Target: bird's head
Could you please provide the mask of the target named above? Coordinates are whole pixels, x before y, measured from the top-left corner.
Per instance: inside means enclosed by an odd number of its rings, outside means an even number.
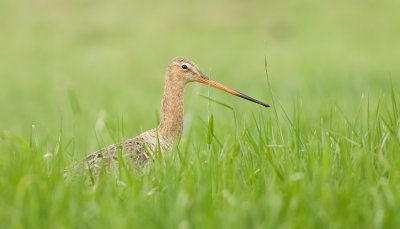
[[[181,57],[175,57],[171,62],[168,67],[168,76],[171,77],[171,80],[176,81],[181,81],[186,83],[191,82],[198,81],[198,79],[205,78],[203,79],[208,79],[193,62],[185,58]]]
[[[183,57],[175,57],[171,62],[168,67],[167,73],[167,77],[171,77],[169,80],[176,82],[181,82],[185,84],[189,82],[198,82],[207,85],[211,86],[218,89],[250,101],[261,105],[267,107],[271,106],[267,104],[255,99],[240,92],[236,90],[231,88],[212,80],[200,71],[196,64],[189,60]]]

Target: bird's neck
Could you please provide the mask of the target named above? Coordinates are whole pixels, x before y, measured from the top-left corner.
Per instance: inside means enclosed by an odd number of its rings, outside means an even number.
[[[184,111],[183,104],[184,98],[183,98],[185,83],[183,82],[175,82],[171,81],[168,77],[166,77],[164,89],[164,95],[162,101],[162,117],[159,125],[158,130],[159,137],[170,142],[179,139],[181,136],[183,131],[184,115]]]

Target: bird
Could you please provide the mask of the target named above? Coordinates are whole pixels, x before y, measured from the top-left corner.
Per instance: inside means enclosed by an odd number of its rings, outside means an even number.
[[[158,127],[145,131],[137,136],[120,143],[111,145],[105,148],[99,150],[87,156],[82,161],[75,163],[72,167],[73,170],[82,169],[90,171],[92,175],[98,176],[101,170],[102,166],[113,167],[117,168],[120,164],[121,159],[120,154],[124,161],[132,164],[136,167],[141,167],[147,164],[157,150],[165,151],[171,149],[174,143],[180,139],[182,135],[184,124],[184,91],[185,87],[188,83],[195,82],[201,83],[229,93],[265,107],[271,107],[269,105],[211,79],[202,72],[194,62],[184,57],[174,57],[168,66],[165,73],[164,90],[161,105],[162,114]],[[68,176],[68,171],[65,169],[64,176]]]

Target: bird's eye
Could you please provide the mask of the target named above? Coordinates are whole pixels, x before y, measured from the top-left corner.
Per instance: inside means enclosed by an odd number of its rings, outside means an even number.
[[[184,64],[181,66],[183,70],[184,68],[185,70],[189,68],[188,67],[186,64]]]

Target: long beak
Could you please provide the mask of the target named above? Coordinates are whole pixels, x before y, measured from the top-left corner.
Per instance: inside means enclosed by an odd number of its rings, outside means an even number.
[[[194,80],[201,83],[202,83],[206,85],[209,85],[213,87],[229,93],[247,100],[261,105],[265,107],[269,107],[271,106],[267,104],[255,99],[236,90],[221,84],[217,82],[212,80],[205,76],[199,76]]]

